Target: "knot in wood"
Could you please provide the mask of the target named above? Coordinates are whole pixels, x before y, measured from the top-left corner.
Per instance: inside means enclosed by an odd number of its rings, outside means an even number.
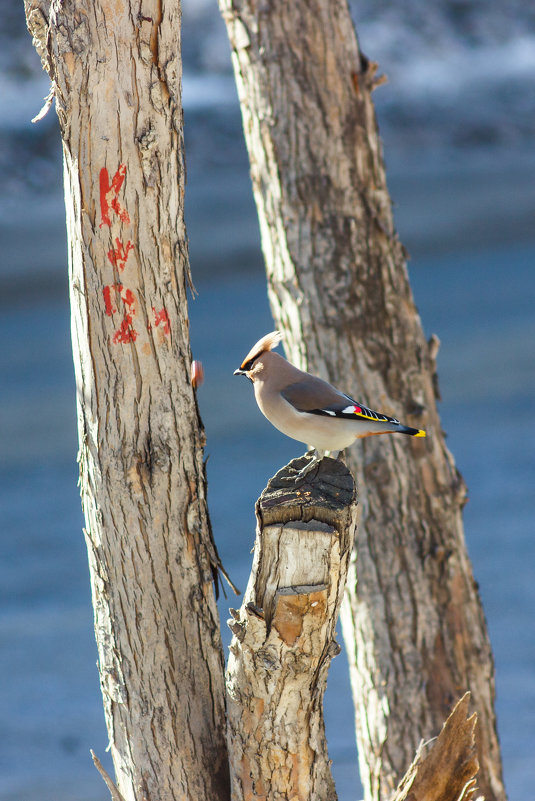
[[[266,647],[257,651],[255,655],[255,662],[258,668],[263,669],[269,672],[280,669],[281,666],[278,658],[275,654],[273,648]]]
[[[245,625],[241,623],[233,618],[229,618],[227,622],[228,627],[239,642],[243,642],[246,633],[245,629]]]

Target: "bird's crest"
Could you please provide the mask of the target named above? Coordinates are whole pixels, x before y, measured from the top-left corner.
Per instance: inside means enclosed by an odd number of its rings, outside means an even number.
[[[241,365],[241,369],[245,369],[247,365],[253,361],[264,352],[270,351],[280,343],[282,336],[279,331],[273,331],[260,339],[251,349],[245,358]]]

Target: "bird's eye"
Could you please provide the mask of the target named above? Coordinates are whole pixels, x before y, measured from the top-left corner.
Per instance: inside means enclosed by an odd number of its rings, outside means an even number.
[[[254,357],[242,365],[241,370],[246,371],[250,371],[252,368],[254,362],[257,357]]]

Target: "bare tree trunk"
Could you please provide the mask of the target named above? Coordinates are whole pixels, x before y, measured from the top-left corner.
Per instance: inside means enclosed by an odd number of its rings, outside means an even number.
[[[436,406],[435,343],[426,343],[410,290],[402,247],[395,232],[371,95],[378,67],[361,55],[345,0],[304,0],[257,3],[252,0],[219,0],[230,38],[267,269],[269,298],[277,325],[283,330],[288,354],[294,363],[318,373],[357,398],[428,431],[428,438],[409,441],[404,438],[371,437],[348,455],[358,483],[363,515],[357,538],[358,567],[352,566],[343,621],[351,668],[362,780],[368,800],[388,798],[407,767],[420,740],[436,736],[452,704],[469,688],[479,721],[478,744],[482,790],[488,801],[505,799],[495,722],[493,660],[480,601],[465,548],[461,513],[466,489],[446,447]]]
[[[163,4],[158,0],[26,0],[27,22],[37,48],[53,82],[63,141],[74,356],[78,405],[81,495],[85,515],[103,701],[119,791],[127,801],[169,801],[176,799],[229,799],[228,768],[225,741],[223,659],[212,581],[217,557],[211,537],[206,505],[202,430],[190,377],[191,360],[186,299],[189,270],[184,218],[184,182],[179,0]]]
[[[257,531],[253,568],[240,613],[231,610],[234,618],[229,624],[233,632],[227,675],[230,756],[233,801],[293,799],[335,801],[336,795],[328,757],[323,718],[323,698],[331,658],[341,650],[335,640],[335,629],[345,584],[356,524],[355,484],[344,464],[327,458],[316,475],[299,488],[295,484],[295,474],[304,464],[303,460],[294,460],[273,477],[257,503]]]

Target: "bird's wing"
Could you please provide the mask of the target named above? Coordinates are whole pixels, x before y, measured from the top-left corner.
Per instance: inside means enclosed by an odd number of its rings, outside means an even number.
[[[374,411],[337,390],[325,381],[311,376],[310,378],[291,384],[283,389],[280,395],[299,411],[338,418],[399,424],[398,419]]]

